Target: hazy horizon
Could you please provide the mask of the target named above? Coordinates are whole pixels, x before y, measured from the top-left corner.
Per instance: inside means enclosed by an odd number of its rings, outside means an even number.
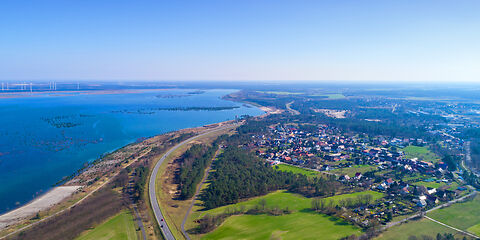
[[[301,2],[279,1],[242,1],[238,2],[208,1],[174,2],[82,1],[78,2],[46,1],[23,4],[17,1],[3,2],[0,17],[0,53],[0,79],[17,81],[30,80],[41,80],[84,79],[102,81],[190,81],[198,79],[210,81],[291,81],[394,82],[480,82],[480,32],[474,30],[480,28],[480,3],[476,1],[466,1],[458,2],[429,0],[420,2],[350,1],[305,1]]]

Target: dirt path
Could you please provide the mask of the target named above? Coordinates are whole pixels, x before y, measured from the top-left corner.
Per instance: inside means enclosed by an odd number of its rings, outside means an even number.
[[[143,223],[138,211],[137,207],[134,204],[133,209],[136,217],[135,221],[136,219],[137,224],[141,230],[142,234],[143,240],[147,240],[146,236],[147,236]]]
[[[204,177],[197,188],[191,204],[190,205],[184,218],[181,225],[181,229],[183,233],[187,240],[190,240],[190,238],[184,227],[190,213],[200,192],[203,185],[206,181],[208,177],[209,171],[210,173],[211,166],[213,162],[217,157],[220,151],[220,147],[219,147],[212,159],[212,161],[205,171]]]
[[[157,223],[160,228],[165,239],[170,240],[174,240],[175,238],[172,233],[168,224],[165,220],[164,215],[161,209],[157,198],[156,187],[156,181],[160,166],[170,154],[180,147],[203,136],[237,126],[239,124],[234,124],[230,125],[221,125],[218,127],[204,131],[195,136],[188,139],[174,146],[167,151],[160,159],[155,165],[150,176],[149,183],[149,197],[151,206]]]
[[[427,216],[425,216],[425,218],[430,220],[434,222],[444,226],[446,227],[462,233],[469,236],[474,238],[479,239],[480,237],[477,236],[468,232],[461,230],[451,226],[438,221]]]

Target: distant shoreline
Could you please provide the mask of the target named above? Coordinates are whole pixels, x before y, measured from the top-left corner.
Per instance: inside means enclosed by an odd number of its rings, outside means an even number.
[[[87,167],[78,169],[75,173],[72,173],[71,178],[62,180],[58,182],[47,192],[34,198],[27,203],[21,205],[16,208],[4,213],[0,214],[0,231],[6,229],[6,227],[17,224],[22,221],[32,216],[38,212],[50,209],[53,206],[62,202],[84,186],[72,184],[72,180],[79,176],[80,172],[86,171],[96,165],[90,163]],[[142,141],[150,141],[155,138],[170,133],[179,133],[190,130],[194,132],[198,131],[203,128],[210,128],[231,122],[233,120],[228,120],[191,128],[185,128],[159,134],[153,136],[147,137]],[[256,107],[260,109],[265,113],[255,117],[264,117],[270,114],[275,114],[281,112],[277,109],[256,105]],[[116,152],[128,146],[141,143],[142,142],[131,142],[119,148],[103,153],[106,155]],[[126,93],[127,91],[120,90],[122,91],[112,90],[114,91],[105,91],[105,94]],[[75,191],[58,191],[64,188],[75,188]],[[50,202],[42,201],[42,198],[46,198],[50,199]],[[143,90],[135,90],[131,92],[139,92]],[[231,99],[227,101],[231,101],[240,102]],[[101,162],[104,159],[97,159]],[[61,194],[68,193],[65,196]],[[147,89],[151,91],[155,89]],[[40,202],[41,207],[38,206]],[[7,221],[11,221],[8,224]]]
[[[57,91],[49,90],[34,91],[32,92],[28,91],[18,92],[20,91],[14,92],[0,92],[0,99],[21,98],[30,97],[34,97],[38,95],[47,94],[51,96],[64,96],[87,95],[98,95],[115,94],[138,93],[148,91],[165,91],[175,89],[173,88],[161,88],[155,89],[130,89],[108,90],[80,90],[76,91],[72,90],[67,90],[63,91],[61,90]]]

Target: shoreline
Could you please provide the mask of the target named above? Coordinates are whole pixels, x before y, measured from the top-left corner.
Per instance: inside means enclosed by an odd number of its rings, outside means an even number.
[[[63,96],[86,95],[98,95],[119,94],[138,93],[146,91],[165,91],[173,89],[179,89],[177,88],[154,88],[150,89],[126,89],[104,90],[100,89],[96,90],[95,89],[77,90],[60,90],[56,91],[50,90],[42,90],[30,92],[31,91],[18,91],[4,92],[0,92],[0,99],[24,98],[31,97],[35,97],[39,95],[46,94],[53,96]]]
[[[58,185],[53,186],[50,190],[34,198],[30,201],[10,211],[0,214],[0,232],[4,231],[26,220],[31,219],[36,213],[49,210],[56,205],[61,204],[62,202],[88,186],[85,182],[82,184],[78,182],[84,173],[89,174],[97,168],[99,164],[109,164],[106,158],[114,154],[119,153],[129,147],[137,147],[147,145],[162,138],[172,134],[197,133],[203,130],[210,129],[230,123],[235,120],[221,121],[223,122],[214,123],[196,127],[185,128],[156,135],[147,138],[140,142],[132,142],[114,150],[113,152],[106,151],[102,158],[94,160],[88,167],[76,170],[82,172],[78,173],[71,173],[74,177]],[[27,227],[57,214],[63,210],[52,214],[35,222],[27,224]],[[11,234],[10,232],[6,235],[0,236],[0,240]],[[99,189],[100,188],[96,188],[91,193]]]
[[[14,225],[23,220],[29,217],[34,215],[39,212],[46,210],[57,204],[61,202],[65,199],[69,197],[82,188],[84,186],[58,186],[53,188],[47,192],[35,198],[26,204],[15,209],[0,215],[0,230],[7,228],[12,225]]]
[[[219,122],[196,127],[184,128],[148,137],[139,143],[135,141],[124,145],[116,149],[105,152],[102,157],[91,162],[87,167],[79,169],[69,176],[72,178],[61,180],[47,192],[16,208],[7,212],[0,214],[0,231],[6,230],[10,227],[30,218],[39,212],[51,209],[54,206],[61,203],[69,197],[73,196],[77,192],[87,186],[85,182],[80,181],[82,173],[88,173],[91,171],[95,171],[99,164],[108,164],[108,157],[114,154],[119,153],[129,147],[134,147],[143,146],[157,140],[170,134],[197,133],[203,130],[210,129],[230,123],[235,120],[228,120]],[[282,111],[271,107],[254,106],[265,112],[262,114],[254,117],[262,118],[271,114],[276,114]]]

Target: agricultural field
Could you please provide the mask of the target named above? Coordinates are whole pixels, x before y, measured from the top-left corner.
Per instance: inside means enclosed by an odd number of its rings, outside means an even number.
[[[478,236],[480,236],[480,223],[478,224],[477,224],[473,226],[468,228],[467,231],[472,233]]]
[[[406,223],[389,228],[386,232],[383,233],[378,237],[374,239],[379,240],[408,240],[410,236],[416,236],[419,240],[423,236],[429,236],[435,238],[438,233],[448,233],[457,234],[456,237],[463,237],[463,235],[458,234],[456,231],[431,221],[427,219],[423,219],[416,221],[410,221]]]
[[[296,212],[294,213],[281,216],[257,215],[248,215],[234,216],[229,218],[217,229],[201,238],[204,239],[316,239],[320,236],[324,239],[337,239],[354,234],[358,235],[361,233],[360,229],[343,221],[312,212]]]
[[[447,224],[462,230],[467,230],[472,226],[474,230],[479,228],[475,226],[480,224],[480,196],[476,195],[478,196],[473,200],[462,203],[453,204],[452,206],[441,209],[436,210],[429,213],[426,215],[432,218],[443,223]]]
[[[420,181],[418,182],[412,183],[413,185],[424,186],[428,188],[439,188],[446,185],[451,186],[447,189],[452,190],[456,190],[459,186],[459,184],[455,182],[454,182],[450,184],[445,183],[441,182],[434,182]]]
[[[341,175],[348,175],[351,177],[355,176],[356,173],[359,172],[363,174],[363,173],[377,169],[375,168],[377,167],[370,165],[353,165],[353,166],[346,168],[340,168],[329,171],[329,172]]]
[[[280,171],[285,171],[300,174],[306,175],[308,177],[312,177],[319,176],[321,173],[311,170],[298,167],[285,164],[279,164],[273,167],[277,170]]]
[[[368,190],[368,191],[359,192],[348,194],[337,195],[330,197],[326,198],[326,200],[332,200],[337,203],[341,200],[344,199],[349,198],[353,198],[361,195],[365,195],[369,194],[372,195],[372,200],[375,201],[385,196],[384,195],[383,193]]]
[[[284,191],[277,191],[261,197],[254,198],[246,201],[205,211],[198,211],[192,214],[192,220],[200,218],[206,214],[211,214],[213,215],[222,213],[228,209],[244,207],[245,209],[249,209],[257,205],[264,199],[267,207],[277,207],[283,209],[288,208],[293,213],[280,216],[272,216],[264,214],[256,215],[243,215],[230,217],[219,227],[213,231],[200,237],[203,239],[227,239],[231,238],[254,239],[264,239],[275,238],[292,239],[309,238],[314,239],[321,235],[325,239],[336,239],[354,234],[358,235],[362,233],[361,229],[341,220],[325,215],[310,211],[312,199]],[[327,198],[336,202],[349,197],[354,197],[364,194],[371,194],[374,200],[384,197],[382,193],[370,191],[356,193],[339,195]]]
[[[413,173],[415,174],[411,174],[406,176],[402,178],[402,181],[407,182],[409,182],[421,180],[427,178],[427,176],[425,175],[423,175],[419,173]]]
[[[475,234],[480,234],[480,196],[477,196],[474,200],[461,203],[456,203],[451,206],[433,211],[426,215],[436,220],[459,229],[468,231]],[[455,235],[455,237],[462,238],[464,236],[456,231],[424,218],[424,219],[416,221],[412,221],[390,228],[379,237],[377,239],[381,240],[394,239],[408,239],[409,236],[415,236],[420,237],[424,235],[426,236],[435,237],[437,233],[451,233]]]
[[[411,145],[401,149],[405,154],[408,159],[417,158],[422,161],[425,161],[434,163],[439,161],[440,157],[434,153],[430,151],[427,147],[420,147]]]
[[[84,233],[79,237],[75,240],[134,240],[138,239],[137,236],[136,228],[132,214],[127,210],[125,210],[103,223],[88,231]]]

